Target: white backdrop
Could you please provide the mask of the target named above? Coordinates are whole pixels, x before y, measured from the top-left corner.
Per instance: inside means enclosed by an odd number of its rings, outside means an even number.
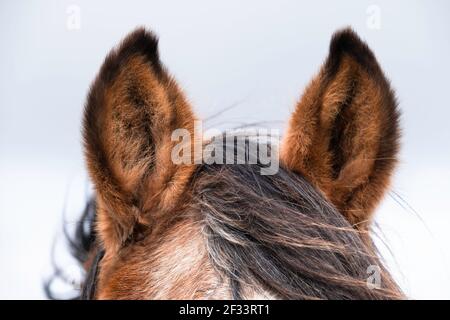
[[[86,177],[80,142],[80,118],[87,89],[106,54],[124,35],[138,25],[149,26],[160,36],[161,58],[185,89],[198,114],[205,117],[238,102],[237,106],[214,121],[223,128],[235,126],[240,121],[273,121],[273,127],[282,127],[304,87],[325,58],[331,34],[338,28],[350,25],[368,42],[397,91],[402,111],[403,143],[400,166],[395,178],[392,192],[379,208],[377,218],[392,253],[382,247],[385,257],[400,284],[411,298],[450,298],[450,122],[449,88],[450,56],[450,3],[446,1],[288,1],[128,1],[122,5],[108,1],[10,1],[0,4],[0,156],[0,298],[43,298],[42,279],[50,273],[50,251],[54,237],[60,233],[63,207],[68,211],[67,223],[72,223],[83,204]],[[405,200],[400,202],[396,194]]]

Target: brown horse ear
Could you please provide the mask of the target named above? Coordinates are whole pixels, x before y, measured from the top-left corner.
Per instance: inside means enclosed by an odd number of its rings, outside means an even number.
[[[117,248],[130,238],[137,226],[142,230],[142,225],[151,225],[165,212],[171,210],[194,169],[190,164],[176,165],[171,160],[172,142],[171,135],[174,129],[185,129],[193,133],[194,117],[190,107],[173,79],[169,76],[159,60],[157,37],[144,29],[137,29],[125,38],[121,45],[111,51],[105,60],[89,92],[85,109],[83,133],[87,166],[96,189],[98,210],[98,219],[97,228],[106,248]]]
[[[288,168],[309,178],[347,218],[351,224],[361,230],[367,227],[373,210],[387,189],[392,172],[397,160],[399,133],[398,121],[399,116],[393,91],[378,64],[374,55],[365,43],[349,28],[338,32],[332,37],[328,57],[317,76],[311,81],[297,105],[290,121],[288,130],[282,145],[281,159]]]

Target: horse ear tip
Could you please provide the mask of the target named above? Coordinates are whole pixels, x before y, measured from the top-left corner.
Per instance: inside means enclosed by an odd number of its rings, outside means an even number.
[[[158,42],[158,38],[156,34],[151,30],[150,29],[145,27],[146,26],[138,26],[129,34],[127,38],[133,38],[144,41],[151,42]]]
[[[143,27],[138,27],[131,32],[116,46],[108,53],[96,79],[92,85],[90,90],[93,94],[88,95],[93,99],[96,98],[95,94],[98,88],[110,84],[112,80],[116,77],[120,70],[126,65],[130,58],[138,56],[142,57],[145,61],[150,63],[154,67],[154,71],[159,74],[162,68],[159,57],[158,46],[158,37],[151,31]]]
[[[157,58],[158,56],[158,44],[159,40],[156,34],[152,31],[142,26],[140,26],[130,33],[124,40],[121,47],[130,49],[132,51],[139,52],[147,56],[152,55]]]
[[[366,43],[358,35],[351,27],[346,27],[335,32],[332,37],[329,48],[329,56],[327,65],[330,67],[335,66],[339,64],[342,56],[347,55],[351,57],[361,65],[372,72],[378,73],[377,63],[375,55]]]
[[[331,40],[330,47],[330,51],[350,51],[356,47],[360,47],[365,45],[365,44],[354,30],[350,27],[346,27],[339,30],[334,33]]]

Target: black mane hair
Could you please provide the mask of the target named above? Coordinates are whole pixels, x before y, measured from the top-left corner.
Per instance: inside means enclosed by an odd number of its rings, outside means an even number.
[[[63,229],[64,237],[71,255],[81,267],[87,263],[96,245],[96,232],[94,227],[96,218],[96,206],[94,198],[89,198],[83,210],[75,229],[73,236],[64,224]],[[64,271],[60,269],[54,261],[53,263],[54,274],[44,283],[44,290],[47,298],[54,300],[60,299],[59,294],[53,290],[52,285],[55,281],[60,280],[66,283],[70,281],[64,276]],[[88,287],[92,287],[94,283],[89,283],[89,281],[96,281],[88,274],[83,282],[82,288]],[[81,293],[71,298],[77,300],[82,298],[84,294]]]

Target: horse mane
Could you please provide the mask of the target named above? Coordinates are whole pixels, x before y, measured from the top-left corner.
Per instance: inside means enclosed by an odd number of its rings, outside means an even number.
[[[95,199],[91,196],[87,201],[74,230],[73,235],[68,229],[64,223],[63,228],[64,239],[71,255],[77,264],[83,269],[83,267],[90,264],[91,257],[96,245],[96,240],[97,238],[95,229],[96,209]],[[76,287],[64,274],[64,270],[57,265],[56,261],[52,261],[53,273],[50,278],[44,282],[44,290],[45,294],[48,299],[57,300],[62,298],[60,293],[53,289],[53,284],[57,281],[61,281],[66,284]],[[81,287],[86,287],[88,284],[86,275],[82,281]],[[77,300],[81,298],[81,291],[80,294],[72,297],[69,299]],[[53,258],[55,260],[55,252],[52,252]]]
[[[360,234],[345,218],[305,177],[285,169],[282,163],[276,175],[261,175],[260,171],[263,166],[260,162],[256,164],[203,164],[199,165],[190,182],[193,198],[189,207],[198,214],[210,259],[225,285],[229,286],[233,299],[240,299],[246,296],[246,290],[251,287],[254,292],[270,292],[275,298],[288,299],[391,299],[402,298],[403,294],[383,264],[374,245],[365,243]],[[95,232],[95,201],[90,199],[80,220],[89,224],[79,223],[73,237],[68,236],[68,243],[72,254],[81,265],[87,267],[87,273],[80,298],[89,298],[95,289],[97,266],[102,251],[97,244]],[[374,289],[367,285],[367,271],[370,266],[376,266],[380,271],[380,287]],[[48,285],[47,293],[50,298],[56,298]],[[246,148],[246,153],[257,148]],[[256,143],[248,139],[247,144]],[[239,152],[235,143],[235,153]]]

